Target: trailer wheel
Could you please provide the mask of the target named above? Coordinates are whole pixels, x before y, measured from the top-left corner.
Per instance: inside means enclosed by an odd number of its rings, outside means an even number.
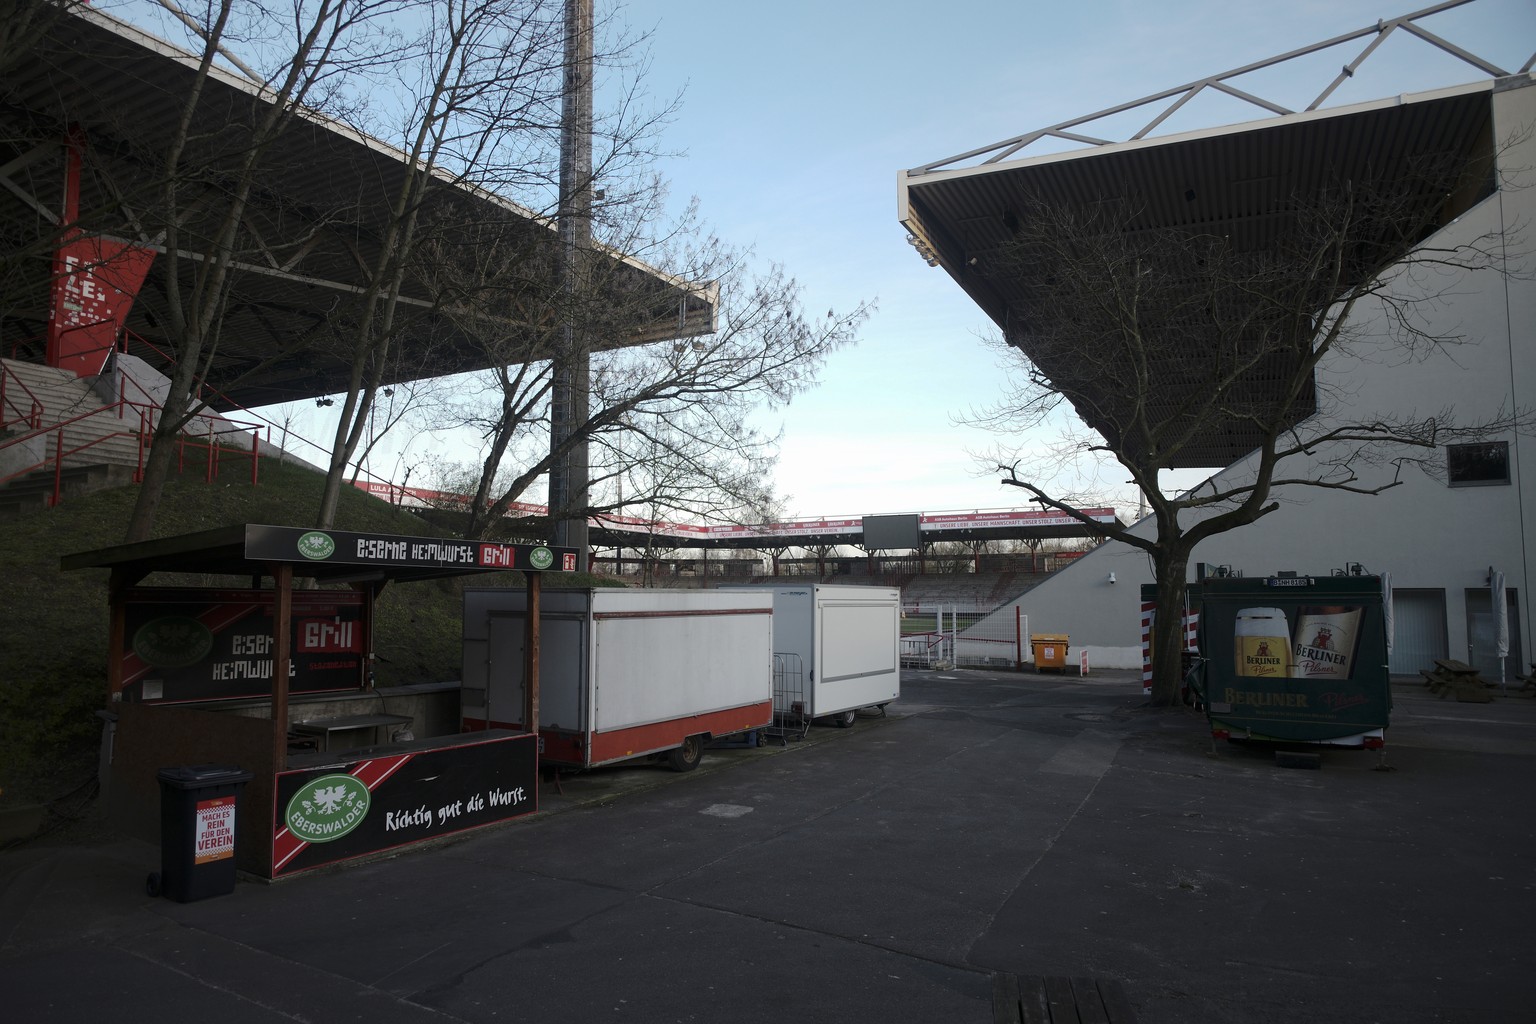
[[[698,767],[702,760],[704,748],[704,738],[701,734],[685,738],[683,743],[669,752],[667,756],[667,764],[674,772],[689,772]]]
[[[856,709],[850,709],[835,715],[832,720],[836,727],[845,729],[852,727],[855,723],[857,713]]]

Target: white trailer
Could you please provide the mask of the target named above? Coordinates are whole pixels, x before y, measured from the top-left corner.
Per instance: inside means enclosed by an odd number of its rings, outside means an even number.
[[[543,591],[540,604],[539,741],[542,762],[584,768],[664,752],[673,768],[683,772],[696,767],[708,740],[762,728],[773,723],[773,601],[768,593],[601,589]],[[465,590],[462,715],[464,729],[524,728],[527,592],[520,589]]]
[[[781,722],[827,719],[842,727],[853,726],[858,709],[884,706],[900,697],[900,591],[894,588],[850,585],[802,584],[763,584],[742,591],[767,590],[773,594],[773,649],[776,663],[775,712]]]

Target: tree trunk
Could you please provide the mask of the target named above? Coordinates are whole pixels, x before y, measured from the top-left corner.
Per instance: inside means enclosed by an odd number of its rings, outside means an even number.
[[[1157,594],[1152,633],[1152,682],[1151,705],[1160,707],[1175,706],[1181,704],[1182,667],[1182,653],[1185,647],[1183,618],[1187,591],[1187,570],[1191,552],[1184,545],[1162,545],[1154,553]]]
[[[180,435],[186,424],[194,383],[193,362],[183,359],[175,366],[151,436],[151,443],[143,466],[139,490],[124,538],[124,542],[133,543],[150,539],[158,510],[170,473]]]
[[[142,477],[129,523],[124,538],[125,542],[131,543],[149,540],[170,471],[171,461],[175,455],[174,436],[164,438],[156,431],[146,457]],[[162,422],[166,417],[162,411]]]

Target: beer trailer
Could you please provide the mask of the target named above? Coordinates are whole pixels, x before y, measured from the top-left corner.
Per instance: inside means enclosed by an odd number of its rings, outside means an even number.
[[[1385,632],[1381,577],[1365,575],[1308,576],[1288,574],[1265,577],[1205,578],[1199,597],[1199,644],[1202,661],[1194,680],[1205,706],[1213,737],[1382,749],[1392,705]]]

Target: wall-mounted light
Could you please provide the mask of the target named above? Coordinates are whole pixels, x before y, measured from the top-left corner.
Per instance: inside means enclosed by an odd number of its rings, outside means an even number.
[[[907,242],[913,246],[929,267],[938,266],[939,262],[938,255],[932,246],[925,240],[914,234],[908,233]]]
[[[329,397],[321,397],[316,399],[316,403],[317,407],[328,407],[334,405],[334,400]]]
[[[1116,573],[1112,572],[1108,572],[1106,582],[1112,585],[1117,583]]]

